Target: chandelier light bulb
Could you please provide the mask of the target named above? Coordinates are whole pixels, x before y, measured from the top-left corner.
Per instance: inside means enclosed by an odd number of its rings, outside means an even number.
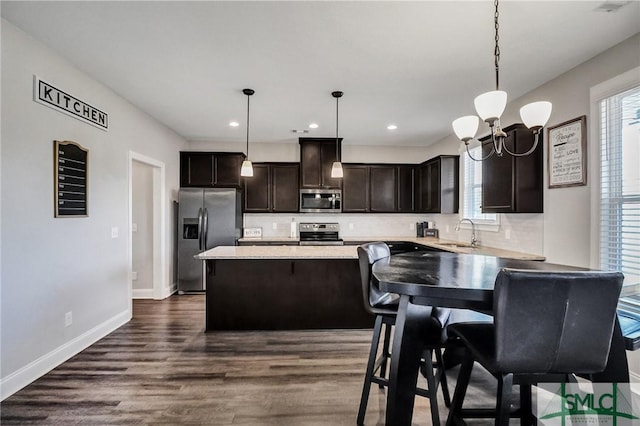
[[[523,122],[528,128],[536,130],[546,125],[550,117],[552,109],[552,104],[547,101],[540,101],[527,104],[520,109],[520,115]]]
[[[453,121],[452,124],[453,129],[457,137],[465,143],[474,138],[476,134],[479,124],[479,117],[470,115],[471,116],[467,116],[461,117]]]
[[[481,94],[475,98],[474,103],[477,112],[481,119],[491,125],[495,121],[499,119],[505,109],[507,101],[507,93],[504,91],[496,90]]]

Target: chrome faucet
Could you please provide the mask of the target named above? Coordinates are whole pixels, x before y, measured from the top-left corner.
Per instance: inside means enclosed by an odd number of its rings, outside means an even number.
[[[455,232],[460,230],[460,224],[465,221],[467,221],[471,224],[472,228],[471,245],[472,246],[476,246],[478,242],[476,235],[475,223],[470,219],[466,218],[462,218],[464,219],[459,220],[455,228]]]

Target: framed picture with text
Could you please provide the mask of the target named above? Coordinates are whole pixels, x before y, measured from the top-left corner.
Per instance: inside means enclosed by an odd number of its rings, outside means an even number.
[[[556,188],[587,185],[587,161],[586,116],[582,116],[548,128],[548,173],[549,177],[548,188]]]

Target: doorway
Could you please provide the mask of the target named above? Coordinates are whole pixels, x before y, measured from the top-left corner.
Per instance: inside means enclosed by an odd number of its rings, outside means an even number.
[[[130,309],[133,313],[132,299],[137,298],[154,299],[158,300],[167,297],[171,294],[171,287],[166,284],[166,270],[165,215],[165,163],[131,151],[129,155],[129,276]]]

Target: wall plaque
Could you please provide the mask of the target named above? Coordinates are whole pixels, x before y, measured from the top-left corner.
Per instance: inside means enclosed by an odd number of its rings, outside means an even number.
[[[77,143],[70,141],[54,141],[54,192],[55,196],[54,213],[55,217],[84,217],[88,216],[88,205],[87,201],[88,189],[88,150]]]
[[[549,145],[548,154],[548,158],[549,188],[553,188],[586,185],[587,174],[586,159],[587,155],[586,138],[586,116],[582,116],[548,128],[548,141]]]
[[[89,104],[57,88],[34,75],[34,101],[35,101],[93,125],[103,130],[108,130],[108,114]]]

